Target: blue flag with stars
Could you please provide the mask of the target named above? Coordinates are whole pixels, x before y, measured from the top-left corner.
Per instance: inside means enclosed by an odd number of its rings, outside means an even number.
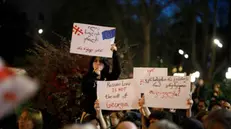
[[[116,29],[112,29],[114,30],[107,30],[102,32],[102,36],[103,40],[108,39],[110,39],[115,37]]]

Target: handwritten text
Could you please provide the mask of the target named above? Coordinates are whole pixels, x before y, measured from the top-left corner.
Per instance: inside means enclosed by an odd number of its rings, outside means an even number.
[[[97,43],[95,42],[99,41],[100,31],[99,33],[100,29],[99,27],[92,26],[88,26],[87,30],[86,28],[85,31],[86,36],[87,35],[84,39],[84,43],[88,43],[86,42],[93,43]]]

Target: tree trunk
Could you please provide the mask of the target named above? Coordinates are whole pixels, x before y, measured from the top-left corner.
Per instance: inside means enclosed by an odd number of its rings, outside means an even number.
[[[229,21],[228,27],[228,31],[229,29],[228,34],[230,34],[231,32],[231,1],[228,3],[230,3],[229,6],[230,9],[229,14],[229,18],[228,21],[229,19],[228,23]],[[230,56],[231,52],[231,45],[229,42],[228,45],[228,51],[229,49],[228,54],[229,52],[228,57],[228,63],[231,64],[231,54]]]
[[[214,70],[214,68],[216,64],[215,65],[216,57],[216,47],[217,47],[212,41],[212,59],[211,66],[208,73],[208,80],[211,80],[212,79],[212,75]],[[213,25],[213,32],[212,39],[215,39],[216,37],[216,25],[217,21],[216,23],[217,19],[217,0],[214,0],[214,10]]]
[[[143,65],[147,67],[150,65],[150,46],[151,48],[150,41],[150,34],[151,28],[151,24],[150,22],[147,24],[143,25],[144,37],[144,45],[143,54],[143,58],[144,60]]]
[[[192,14],[193,12],[192,17],[192,21],[191,36],[192,52],[192,64],[197,71],[198,69],[201,73],[202,69],[200,65],[197,60],[196,44],[196,32],[197,28],[196,17],[196,7],[194,3],[194,1],[192,1],[193,7]]]
[[[204,12],[203,20],[203,44],[204,44],[203,47],[203,52],[201,67],[202,67],[204,71],[203,73],[207,73],[208,68],[207,70],[208,53],[209,45],[210,41],[209,43],[210,40],[208,40],[209,38],[208,34],[209,28],[208,30],[209,20],[209,11],[208,2],[210,1],[206,0],[203,0],[203,14]]]
[[[133,69],[133,64],[132,55],[130,51],[130,48],[128,44],[128,38],[125,38],[124,43],[125,43],[125,47],[127,52],[128,60],[128,70],[130,73]]]

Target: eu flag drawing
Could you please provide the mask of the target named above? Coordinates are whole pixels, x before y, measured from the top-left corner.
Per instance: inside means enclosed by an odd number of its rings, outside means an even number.
[[[110,39],[115,37],[116,29],[112,29],[114,30],[107,30],[102,32],[102,36],[103,40],[108,39]]]

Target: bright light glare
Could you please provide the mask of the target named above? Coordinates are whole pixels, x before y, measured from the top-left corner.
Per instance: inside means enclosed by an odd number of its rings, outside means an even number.
[[[216,45],[220,48],[222,48],[224,46],[220,43],[219,43]]]
[[[195,82],[196,78],[193,76],[191,76],[191,82]]]
[[[214,43],[217,44],[221,43],[220,42],[218,39],[214,39]]]
[[[198,71],[197,70],[194,74],[196,78],[199,78],[200,76],[200,72]]]
[[[183,55],[184,53],[184,51],[180,49],[178,50],[180,51],[178,51],[180,55]]]
[[[220,48],[224,47],[223,46],[221,42],[217,39],[214,39],[213,43],[214,41],[214,45],[215,44]]]
[[[185,54],[184,56],[187,60],[189,58],[188,54]]]
[[[226,76],[225,74],[226,78],[227,79],[231,79],[231,72],[226,72]]]
[[[186,76],[186,73],[174,73],[173,76],[180,76],[181,77]]]
[[[231,67],[229,67],[228,70],[228,72],[231,72]]]
[[[44,33],[43,32],[43,29],[39,29],[38,32],[40,34]]]

